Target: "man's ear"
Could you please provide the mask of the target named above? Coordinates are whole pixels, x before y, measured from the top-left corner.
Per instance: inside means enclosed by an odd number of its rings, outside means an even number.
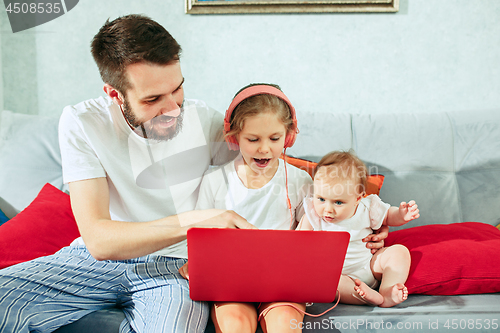
[[[104,92],[113,100],[113,102],[119,106],[121,106],[123,103],[123,97],[119,91],[117,90],[112,86],[106,83],[103,87]]]

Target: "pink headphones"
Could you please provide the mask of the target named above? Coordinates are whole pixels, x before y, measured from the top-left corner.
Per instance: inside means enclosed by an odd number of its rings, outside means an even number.
[[[237,106],[243,101],[248,98],[256,95],[265,94],[273,95],[283,100],[289,107],[295,130],[288,133],[285,139],[284,148],[289,148],[294,144],[298,132],[296,115],[294,107],[282,91],[270,85],[264,84],[258,84],[246,88],[239,92],[234,98],[226,112],[224,120],[224,136],[231,130],[231,126],[230,122],[232,113]],[[225,139],[230,150],[239,150],[238,142],[234,136],[226,136]]]

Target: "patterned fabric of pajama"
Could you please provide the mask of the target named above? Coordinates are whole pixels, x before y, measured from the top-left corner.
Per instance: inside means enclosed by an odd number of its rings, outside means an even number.
[[[120,333],[131,332],[203,332],[206,326],[209,314],[208,303],[192,301],[189,297],[188,283],[177,271],[187,260],[153,255],[125,261],[98,261],[93,258],[84,246],[73,246],[64,248],[51,256],[43,257],[0,270],[0,332],[8,333],[51,332],[59,327],[77,320],[87,314],[100,309],[117,306],[122,307],[126,317],[120,328]]]

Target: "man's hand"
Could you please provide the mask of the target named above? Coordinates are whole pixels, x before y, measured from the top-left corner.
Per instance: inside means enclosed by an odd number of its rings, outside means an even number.
[[[229,210],[213,209],[209,209],[205,210],[197,210],[184,213],[178,215],[180,225],[183,226],[212,228],[228,228],[251,229],[256,229],[256,227],[248,222],[242,217],[233,211]]]
[[[183,277],[187,280],[189,280],[188,263],[187,261],[182,267],[178,270],[182,277]]]
[[[248,222],[242,217],[233,211],[227,210],[210,209],[208,210],[201,210],[184,213],[186,216],[179,215],[179,220],[182,225],[188,225],[192,227],[221,228],[253,229],[257,229],[258,228]],[[178,271],[185,279],[189,280],[188,262],[186,262]],[[189,215],[189,222],[185,219]]]
[[[379,249],[384,247],[384,239],[388,237],[389,231],[389,227],[384,225],[379,229],[374,231],[374,233],[369,235],[362,240],[362,241],[367,243],[366,246],[367,248],[371,249],[371,253],[373,254],[379,250]]]

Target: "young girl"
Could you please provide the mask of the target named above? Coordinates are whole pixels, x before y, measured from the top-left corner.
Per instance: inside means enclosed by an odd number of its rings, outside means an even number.
[[[342,275],[339,284],[340,302],[350,304],[369,304],[384,307],[391,307],[402,302],[407,299],[408,291],[404,284],[408,276],[410,265],[410,255],[408,249],[401,245],[395,245],[379,250],[374,255],[363,245],[362,238],[371,237],[372,229],[379,229],[382,225],[399,226],[419,217],[419,211],[414,201],[408,203],[402,202],[399,207],[392,207],[388,204],[382,202],[378,196],[373,195],[363,198],[367,175],[367,168],[361,160],[349,152],[332,152],[323,157],[317,166],[314,175],[313,196],[308,196],[304,201],[305,214],[299,225],[298,230],[319,230],[348,231],[351,237],[344,264]],[[379,292],[374,290],[380,281]]]
[[[226,113],[224,133],[230,149],[240,151],[239,155],[229,163],[206,172],[201,183],[197,209],[207,209],[214,208],[232,210],[260,229],[291,229],[303,215],[302,202],[312,186],[312,179],[306,172],[283,162],[280,157],[284,149],[293,145],[297,131],[297,124],[294,108],[277,85],[257,84],[248,86],[238,92]],[[277,303],[256,304],[250,303],[218,302],[212,307],[211,315],[217,332],[256,332],[258,314]],[[289,324],[292,319],[302,322],[303,314],[289,306],[272,307],[272,309],[259,321],[264,332],[292,332]],[[305,304],[294,304],[300,309],[305,310]]]
[[[227,111],[224,121],[224,135],[231,150],[239,150],[240,154],[232,161],[220,167],[212,169],[206,172],[201,183],[197,209],[209,209],[214,208],[234,211],[260,229],[291,229],[304,215],[302,204],[305,197],[311,191],[312,179],[306,172],[284,162],[280,158],[283,150],[293,145],[298,131],[294,108],[278,86],[266,84],[254,84],[245,87],[237,93]],[[266,303],[260,304],[229,302],[216,302],[212,308],[211,315],[217,332],[255,332],[260,312],[265,314],[259,321],[264,332],[297,332],[288,324],[293,320],[303,322],[303,313],[290,306],[277,306],[281,303]],[[370,247],[375,248],[382,246],[380,240],[388,236],[385,233],[378,235],[379,242],[372,242]],[[303,311],[306,304],[293,304],[288,302],[280,304],[294,306]],[[187,263],[180,270],[181,275],[188,277]]]

